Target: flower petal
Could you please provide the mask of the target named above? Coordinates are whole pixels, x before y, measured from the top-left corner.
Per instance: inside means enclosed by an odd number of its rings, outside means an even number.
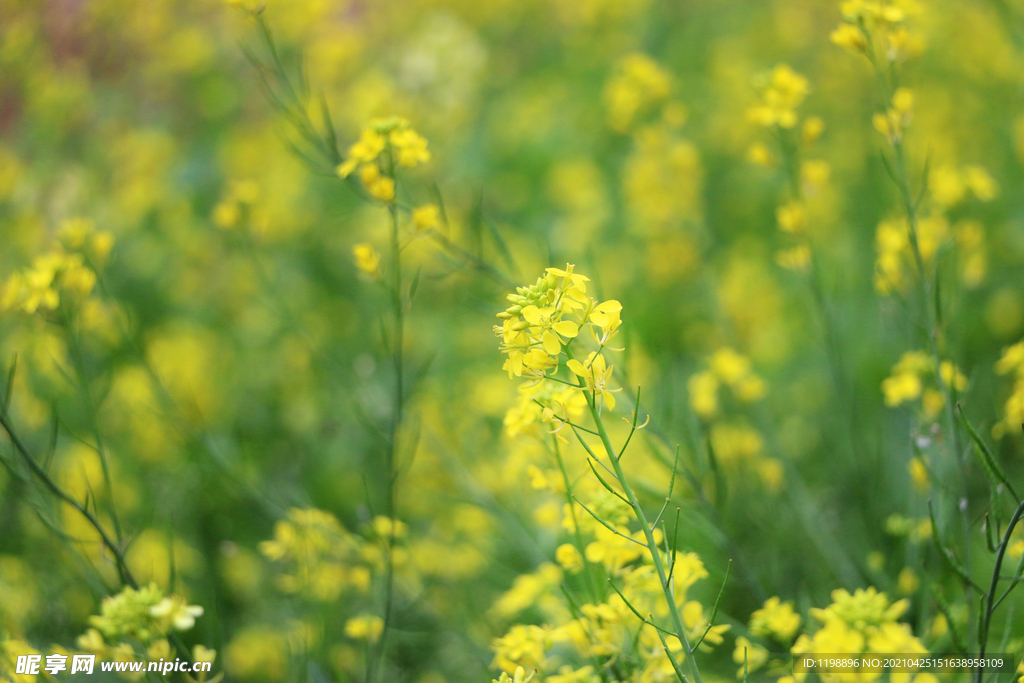
[[[584,366],[577,359],[572,359],[567,362],[567,368],[575,374],[580,377],[587,377],[588,372]]]
[[[577,324],[571,321],[564,320],[553,324],[553,329],[562,336],[572,338],[578,336],[579,328]]]
[[[605,404],[609,410],[614,410],[616,404],[615,395],[607,391],[602,391],[602,395]]]
[[[524,319],[532,324],[536,325],[541,323],[541,312],[536,306],[530,305],[522,308],[521,314]]]
[[[584,290],[574,287],[566,290],[566,298],[579,302],[585,302],[587,298]]]
[[[561,349],[561,343],[557,336],[549,330],[544,333],[542,339],[542,343],[544,348],[547,353],[553,356],[557,355]]]

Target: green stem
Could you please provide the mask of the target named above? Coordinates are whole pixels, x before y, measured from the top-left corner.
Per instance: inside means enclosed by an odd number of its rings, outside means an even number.
[[[623,471],[616,451],[612,445],[606,430],[593,393],[588,393],[584,382],[580,379],[580,385],[588,399],[588,406],[607,455],[614,469],[617,478],[640,524],[662,588],[677,637],[687,653],[686,660],[696,683],[702,683],[702,678],[694,657],[694,652],[690,645],[683,622],[674,599],[674,593],[663,562],[653,531],[639,502]],[[564,350],[570,360],[574,358],[570,349],[566,346]],[[676,665],[670,653],[670,660]]]
[[[963,498],[967,496],[967,474],[966,459],[961,443],[961,438],[953,410],[954,403],[952,389],[942,376],[939,342],[939,322],[941,318],[940,301],[934,296],[928,270],[920,248],[916,204],[911,190],[904,143],[901,136],[894,136],[892,143],[895,164],[894,181],[900,194],[908,225],[908,236],[914,261],[918,272],[918,279],[927,328],[928,347],[933,360],[936,380],[944,399],[944,412],[953,440],[953,459],[959,470]],[[886,109],[890,105],[893,90],[875,55],[870,34],[862,25],[862,30],[868,42],[867,56],[875,72]],[[971,570],[970,551],[970,525],[966,509],[960,509],[961,527],[964,544],[964,564],[967,571]],[[973,609],[970,584],[965,584],[964,590],[969,612]],[[936,267],[935,276],[937,282],[938,272]]]
[[[388,203],[388,210],[391,218],[390,265],[393,275],[391,299],[394,322],[394,334],[392,343],[393,366],[395,377],[394,381],[393,412],[390,441],[385,450],[384,474],[385,478],[385,509],[387,517],[394,523],[397,480],[395,461],[402,421],[405,401],[403,371],[404,323],[404,307],[402,291],[401,248],[398,208],[394,200]],[[367,683],[377,679],[382,680],[389,632],[393,620],[394,594],[394,565],[393,561],[394,529],[392,525],[392,531],[385,540],[385,572],[383,629],[376,647],[376,653],[368,658]],[[397,184],[393,154],[389,145],[387,156],[390,176]]]
[[[138,590],[139,585],[132,574],[120,545],[112,539],[95,515],[84,505],[80,503],[57,484],[45,469],[39,464],[15,431],[5,412],[0,409],[0,426],[7,435],[14,448],[26,463],[31,473],[57,498],[70,506],[82,515],[99,536],[101,544],[111,553],[122,585]],[[189,651],[176,633],[169,631],[166,637],[181,654],[181,658],[191,662]]]

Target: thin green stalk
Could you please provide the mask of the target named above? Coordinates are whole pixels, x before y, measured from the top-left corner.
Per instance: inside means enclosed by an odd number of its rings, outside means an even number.
[[[908,236],[915,265],[918,271],[922,302],[925,309],[929,348],[935,360],[937,379],[946,400],[947,414],[952,432],[959,446],[959,432],[952,414],[950,390],[941,376],[938,340],[939,300],[933,300],[928,271],[920,248],[916,204],[910,186],[908,167],[902,135],[894,136],[892,141],[893,157],[896,166],[893,180],[899,192],[908,223]],[[867,55],[878,80],[884,107],[889,108],[892,97],[892,89],[874,54],[869,32],[862,28],[869,43]],[[958,459],[962,459],[958,449],[956,455]]]
[[[940,302],[933,295],[928,271],[920,248],[916,204],[910,186],[908,167],[902,136],[896,136],[892,142],[896,171],[893,178],[901,197],[908,224],[908,238],[917,270],[923,308],[925,310],[929,348],[935,364],[936,378],[945,399],[945,411],[954,440],[956,460],[962,464],[964,459],[961,452],[959,431],[953,412],[953,402],[950,388],[944,380],[941,373],[941,358],[939,348],[939,338]],[[888,107],[892,97],[892,91],[884,74],[874,56],[873,50],[869,49],[868,58],[878,78],[884,100],[883,105]],[[865,30],[865,35],[870,42],[870,36]]]
[[[394,509],[394,488],[395,484],[394,461],[405,402],[403,373],[404,321],[404,307],[402,291],[402,274],[400,233],[398,211],[392,202],[388,207],[391,218],[391,259],[390,266],[393,272],[392,293],[392,303],[394,320],[393,359],[395,377],[394,392],[394,411],[392,427],[392,443],[386,455],[386,472],[389,479],[387,490],[386,507],[389,517],[393,517]],[[395,179],[395,166],[389,147],[390,175]]]
[[[25,462],[31,472],[39,481],[46,488],[58,499],[69,505],[85,518],[88,523],[99,535],[101,543],[110,553],[113,558],[121,584],[136,590],[140,587],[127,564],[124,552],[119,543],[114,541],[100,522],[90,510],[61,488],[37,461],[17,434],[4,410],[0,410],[0,426],[7,435],[15,450]],[[176,633],[170,631],[167,635],[168,639],[181,654],[182,659],[190,660],[189,651]]]
[[[918,274],[919,289],[926,318],[928,346],[935,368],[936,379],[944,399],[944,412],[953,440],[953,458],[959,470],[963,499],[967,496],[967,469],[958,426],[953,411],[954,400],[952,389],[942,376],[939,343],[941,313],[939,297],[934,296],[928,270],[920,248],[918,229],[917,204],[911,190],[905,149],[901,132],[892,139],[894,168],[893,180],[900,194],[908,225],[908,238]],[[893,90],[875,55],[874,48],[869,31],[862,24],[861,29],[868,43],[866,54],[876,75],[883,99],[883,106],[888,108],[892,100]],[[971,568],[970,537],[970,525],[966,509],[960,508],[961,525],[964,547],[964,566],[969,573]],[[965,597],[970,617],[972,609],[971,586],[965,583]],[[938,270],[936,265],[935,276],[937,282]]]
[[[392,428],[390,442],[385,450],[384,474],[386,478],[385,493],[385,509],[388,518],[394,522],[397,475],[395,471],[395,460],[403,417],[405,399],[403,374],[404,320],[404,305],[402,291],[401,246],[398,210],[394,202],[389,202],[388,209],[391,219],[391,253],[390,264],[393,280],[391,286],[392,312],[394,319],[394,330],[392,343],[393,366],[395,375],[394,384]],[[382,681],[387,641],[393,618],[394,596],[394,569],[393,556],[394,534],[393,529],[386,539],[383,629],[374,656],[368,658],[367,683],[371,683],[377,677]],[[396,181],[394,158],[389,145],[388,150],[389,176]]]
[[[0,410],[0,425],[6,433],[15,449],[26,463],[30,471],[55,497],[69,505],[82,515],[95,530],[98,534],[102,545],[107,548],[113,557],[122,582],[134,588],[138,587],[131,575],[125,560],[119,542],[115,542],[92,512],[84,505],[80,503],[58,485],[49,474],[35,459],[16,433],[7,416],[4,412]]]
[[[579,383],[588,401],[588,406],[608,458],[611,462],[619,482],[640,524],[662,588],[677,637],[686,650],[686,660],[696,683],[702,683],[702,679],[687,636],[684,625],[675,602],[674,595],[653,531],[639,502],[622,469],[616,450],[612,445],[604,425],[601,414],[596,405],[596,399],[592,392],[588,393],[585,383],[580,378]],[[570,360],[574,358],[571,350],[567,345],[564,349]],[[679,671],[673,658],[669,655],[670,659]]]

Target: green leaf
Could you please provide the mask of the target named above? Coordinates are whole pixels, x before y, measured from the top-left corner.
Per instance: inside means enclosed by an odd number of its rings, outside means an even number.
[[[986,533],[986,539],[987,549],[992,553],[996,552],[996,541],[994,533],[992,529],[992,520],[989,514],[986,511],[984,524]]]
[[[710,468],[713,474],[715,485],[715,504],[719,506],[723,505],[726,499],[727,493],[727,488],[726,480],[720,468],[711,438],[710,432],[706,439],[706,446]]]
[[[726,570],[720,590],[713,607],[712,613],[710,617],[708,626],[698,641],[692,646],[692,650],[696,650],[710,631],[716,618],[721,600],[730,574],[733,559],[729,559]]]
[[[614,534],[646,549],[647,545],[621,532],[613,527],[584,504],[577,498],[573,496],[573,500],[578,504],[593,518]]]
[[[1004,485],[1017,502],[1020,500],[1013,488],[1007,476],[1002,469],[994,456],[975,428],[967,418],[960,404],[957,404],[957,409],[975,445],[975,451],[981,460],[985,468],[993,480]]]
[[[681,683],[689,683],[685,675],[681,670],[673,655],[671,654],[667,642],[661,632],[662,631],[656,629],[656,632],[663,645],[664,650],[668,659],[671,664],[676,675]]]
[[[592,471],[604,488],[624,502],[628,505],[630,504],[628,500],[615,490],[603,479],[594,466],[592,459],[588,458],[587,462]]]
[[[325,93],[321,95],[320,101],[321,107],[321,112],[325,128],[327,149],[332,164],[336,166],[342,161],[338,146],[336,131]]]
[[[929,583],[928,587],[933,597],[940,612],[945,616],[953,645],[957,652],[963,654],[968,652],[959,633],[950,606],[934,583]]]
[[[925,197],[929,185],[931,158],[931,150],[929,149],[926,154],[925,162],[922,173],[922,183],[917,197],[914,203],[914,209],[917,210]]]
[[[418,289],[419,283],[420,281],[421,269],[418,267],[410,284],[409,291],[409,300],[412,301],[413,300]]]

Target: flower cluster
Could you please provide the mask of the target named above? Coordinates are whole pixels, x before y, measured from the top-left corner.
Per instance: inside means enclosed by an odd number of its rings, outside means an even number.
[[[878,224],[876,232],[876,243],[877,255],[875,267],[875,288],[880,293],[906,292],[913,282],[912,275],[916,271],[915,258],[910,236],[910,229],[905,218],[884,219]],[[931,264],[939,250],[948,240],[950,232],[948,221],[941,215],[920,218],[916,223],[916,235],[918,250],[925,265]]]
[[[959,166],[952,164],[939,165],[929,173],[928,186],[929,197],[933,204],[944,209],[952,208],[971,196],[982,202],[992,201],[998,193],[998,185],[984,166],[973,164]]]
[[[748,110],[748,116],[751,121],[761,126],[788,129],[795,127],[799,121],[796,110],[803,102],[809,91],[807,79],[793,70],[789,65],[779,64],[770,73],[759,76],[755,81],[760,97],[760,102]]]
[[[916,55],[924,48],[921,37],[907,29],[907,20],[920,12],[920,4],[915,0],[848,0],[841,5],[843,23],[830,34],[832,42],[853,52],[867,56],[873,60],[895,63]]]
[[[567,421],[574,421],[579,419],[586,407],[586,400],[583,394],[572,387],[560,386],[554,383],[544,382],[540,383],[524,383],[519,387],[517,403],[508,409],[503,420],[507,435],[513,436],[534,430],[538,422],[551,423],[554,427],[551,431],[557,434]],[[560,441],[564,439],[559,435]]]
[[[721,389],[726,388],[740,403],[750,403],[761,399],[765,395],[766,387],[764,380],[754,371],[750,359],[729,347],[722,347],[713,353],[708,362],[708,369],[692,375],[688,382],[691,406],[696,414],[707,421],[719,415]]]
[[[404,118],[394,118],[374,120],[361,133],[360,139],[349,147],[346,160],[337,167],[337,174],[345,179],[358,169],[360,180],[368,193],[376,199],[389,203],[395,199],[395,182],[394,173],[396,167],[413,168],[431,160],[427,140],[417,133]]]
[[[832,604],[824,609],[811,608],[810,615],[822,625],[812,635],[802,634],[791,649],[794,654],[863,654],[867,653],[924,654],[928,651],[913,633],[908,625],[897,621],[910,606],[906,599],[892,603],[886,594],[870,587],[866,589],[858,589],[852,594],[840,588],[832,592]],[[829,679],[840,680],[872,681],[882,674],[866,673],[829,675]],[[910,679],[908,674],[893,674],[893,680],[900,676],[905,681]],[[796,674],[797,680],[802,680],[806,674]]]
[[[832,604],[823,609],[812,608],[809,614],[820,626],[812,632],[802,633],[789,650],[793,654],[859,655],[868,653],[924,654],[927,650],[913,634],[908,625],[898,621],[909,606],[907,599],[892,603],[885,593],[878,592],[875,588],[858,589],[852,594],[842,588],[832,592]],[[778,651],[769,640],[752,640],[744,637],[737,638],[733,658],[740,665],[736,678],[744,678],[749,673],[765,668],[779,683],[795,683],[804,681],[806,673],[787,674],[787,663],[781,659],[772,659],[772,653]],[[750,634],[758,639],[769,639],[776,644],[788,645],[800,628],[801,617],[793,611],[789,603],[782,603],[778,597],[771,598],[750,617]],[[869,682],[877,679],[882,674],[869,672],[855,674],[823,674],[821,679],[836,683],[836,681]],[[929,674],[914,679],[919,683],[934,683],[936,679]],[[910,681],[909,674],[893,674],[893,680]]]
[[[925,542],[931,539],[932,530],[931,521],[929,517],[909,518],[898,513],[888,516],[885,522],[885,532],[892,537],[906,538],[915,543]]]
[[[790,643],[801,625],[801,616],[794,611],[792,602],[782,602],[778,596],[767,599],[763,606],[751,615],[749,627],[752,634],[765,638],[772,638],[781,643]]]
[[[367,550],[362,539],[347,532],[333,515],[322,510],[291,508],[286,518],[275,523],[273,539],[261,542],[260,551],[265,557],[281,566],[282,570],[277,579],[278,588],[287,594],[296,594],[313,601],[330,603],[336,600],[345,590],[365,593],[370,587],[371,573],[367,560]]]
[[[964,286],[973,289],[982,284],[988,270],[988,261],[985,231],[980,222],[973,220],[963,220],[951,225],[949,220],[940,212],[917,219],[916,224],[916,234],[918,249],[925,266],[933,264],[940,251],[955,244],[957,255],[957,274]],[[906,293],[913,282],[912,276],[917,267],[906,218],[883,219],[877,226],[876,239],[875,288],[880,294]]]
[[[697,260],[699,235],[703,209],[703,168],[696,144],[679,134],[689,115],[685,105],[673,95],[675,84],[668,67],[643,54],[634,53],[618,61],[604,84],[604,109],[611,130],[630,136],[631,148],[622,170],[622,191],[630,231],[645,238],[638,246],[644,251],[635,257],[635,262],[644,264],[644,273],[656,283],[663,284],[677,280],[694,270]],[[560,164],[553,178],[559,202],[572,213],[560,226],[559,242],[576,245],[583,235],[590,235],[611,216],[612,203],[605,176],[592,159],[579,159]]]
[[[124,661],[173,659],[174,651],[168,640],[168,635],[174,631],[185,631],[191,629],[204,611],[201,606],[190,605],[181,595],[165,595],[155,582],[138,589],[126,587],[119,594],[105,598],[102,602],[100,614],[90,617],[90,628],[76,640],[80,650],[102,657]],[[137,650],[139,646],[145,648],[145,652]]]
[[[614,672],[618,680],[669,681],[674,675],[673,665],[653,626],[644,623],[637,632],[635,610],[663,619],[669,611],[649,556],[636,551],[636,545],[613,540],[616,536],[608,531],[602,538],[589,544],[586,553],[589,561],[595,561],[606,569],[620,590],[570,610],[562,602],[563,574],[557,566],[545,564],[534,574],[519,577],[513,587],[495,603],[492,614],[499,619],[539,610],[545,621],[543,626],[517,623],[493,642],[494,666],[510,674],[520,668],[540,673],[546,681],[600,681],[597,662]],[[710,625],[710,616],[699,601],[687,599],[687,591],[708,574],[698,555],[677,553],[674,573],[675,599],[689,638],[694,642],[704,635],[701,651],[707,651],[721,643],[730,625]],[[668,645],[676,662],[683,660],[682,645],[672,637]],[[593,522],[583,530],[588,536],[602,526]],[[566,561],[575,573],[585,570],[576,562]],[[572,557],[574,553],[562,552],[563,557]]]
[[[920,399],[922,415],[927,420],[933,420],[944,407],[945,401],[942,389],[936,378],[936,365],[931,355],[924,351],[910,351],[903,354],[900,359],[893,367],[890,376],[883,381],[882,389],[886,406],[893,407]],[[956,365],[949,361],[943,361],[938,365],[942,383],[950,389],[959,392],[966,390],[968,381]]]
[[[498,679],[493,679],[493,683],[529,683],[534,679],[535,672],[527,675],[522,667],[517,667],[512,677],[511,678],[507,672],[502,672]]]
[[[624,168],[623,185],[632,231],[653,238],[648,258],[659,277],[665,280],[667,268],[677,275],[680,267],[687,265],[688,253],[694,247],[688,242],[680,240],[684,237],[694,239],[686,230],[701,217],[700,196],[703,172],[699,153],[693,143],[680,136],[675,125],[666,122],[643,127],[634,133],[632,150]],[[666,246],[672,251],[665,253]]]
[[[177,595],[165,596],[157,584],[153,583],[137,590],[127,586],[120,594],[103,599],[100,615],[90,617],[90,624],[106,638],[112,640],[132,638],[147,642],[172,630],[184,631],[193,628],[196,617],[203,615],[203,607],[188,605],[184,599]]]
[[[627,56],[620,61],[613,76],[609,79],[604,88],[604,99],[610,127],[617,132],[627,132],[639,117],[649,113],[655,107],[662,104],[669,98],[672,88],[672,80],[670,75],[650,57],[639,53],[635,53]]]
[[[567,264],[566,269],[550,268],[532,285],[517,288],[517,293],[507,295],[512,305],[498,315],[503,324],[494,327],[495,335],[501,339],[500,351],[508,356],[503,366],[510,378],[525,376],[541,380],[560,366],[559,357],[563,350],[569,358],[567,366],[582,382],[597,401],[614,409],[614,397],[609,385],[613,367],[607,364],[602,352],[619,331],[621,304],[614,300],[599,302],[586,294],[588,277],[575,273],[573,264]],[[568,346],[586,324],[590,326],[593,337],[599,348],[581,362],[571,357]]]
[[[380,637],[383,632],[384,624],[382,617],[374,615],[361,615],[347,619],[344,629],[345,635],[349,638],[358,641],[366,641],[370,643],[375,643]]]
[[[799,129],[800,117],[797,111],[809,91],[808,80],[785,64],[779,64],[769,73],[759,75],[754,81],[759,94],[759,102],[748,110],[748,118],[755,124],[771,129],[778,146],[778,150],[772,151],[762,142],[755,142],[748,151],[748,159],[755,164],[767,167],[781,166],[790,174],[788,186],[789,199],[776,209],[777,225],[787,245],[776,253],[776,263],[789,270],[804,271],[810,265],[811,251],[807,233],[809,218],[809,201],[817,197],[830,175],[830,166],[826,161],[804,158],[805,153],[818,141],[824,131],[824,123],[820,117],[812,116],[805,119]]]
[[[104,263],[113,247],[113,237],[109,232],[96,230],[92,221],[87,219],[68,219],[61,224],[59,232],[60,245],[48,252],[35,258],[30,266],[10,275],[0,294],[0,310],[18,309],[30,314],[40,311],[51,311],[59,308],[62,292],[76,299],[86,298],[92,291],[97,278],[95,269]]]
[[[284,666],[288,650],[306,649],[320,643],[326,610],[343,615],[342,640],[332,645],[336,666],[349,678],[364,667],[367,647],[381,640],[385,631],[385,620],[377,611],[371,589],[375,578],[391,575],[403,585],[417,585],[425,575],[463,576],[474,572],[480,561],[452,538],[446,546],[432,533],[409,542],[409,528],[402,521],[381,515],[370,518],[357,533],[349,531],[329,512],[314,508],[291,508],[285,517],[275,523],[272,538],[259,544],[259,551],[274,566],[276,587],[287,597],[300,597],[308,611],[303,618],[287,622],[284,627],[265,625],[240,633],[230,642],[225,653],[226,667],[253,673],[259,668],[251,661],[262,663],[276,671]],[[485,525],[459,506],[452,512],[457,521],[449,524],[448,528],[473,527],[479,532]],[[434,565],[444,563],[455,565],[438,568]]]
[[[914,100],[912,92],[906,88],[898,88],[892,96],[890,105],[886,111],[877,113],[873,117],[872,122],[876,130],[884,136],[890,145],[898,145],[902,140],[905,132],[909,127],[913,117],[913,110]]]
[[[368,243],[359,243],[353,246],[353,255],[355,264],[358,270],[365,275],[375,279],[379,279],[381,275],[381,270],[380,265],[381,259],[380,255],[372,245]]]

